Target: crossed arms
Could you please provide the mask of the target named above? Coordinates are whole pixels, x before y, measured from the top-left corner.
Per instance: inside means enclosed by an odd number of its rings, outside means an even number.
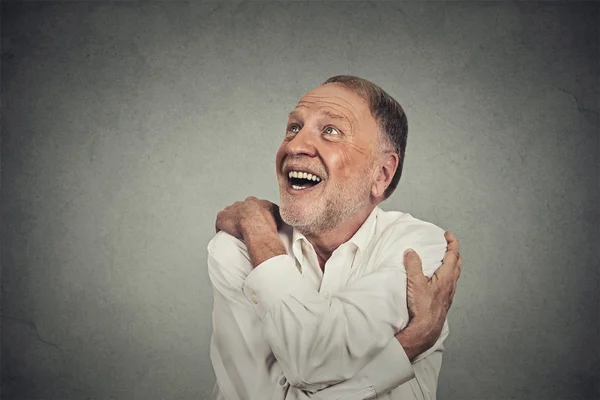
[[[230,318],[239,332],[235,351],[225,348],[224,343],[236,342],[236,333],[219,331],[219,321],[215,319],[213,341],[232,357],[240,352],[251,353],[258,360],[263,359],[272,351],[277,365],[291,386],[307,393],[324,392],[348,380],[354,380],[366,371],[373,371],[372,366],[401,345],[406,354],[396,351],[398,362],[412,360],[432,346],[440,335],[460,271],[460,260],[457,241],[449,234],[445,235],[449,245],[442,266],[430,280],[423,275],[419,258],[416,254],[392,257],[383,261],[373,272],[361,277],[330,298],[326,298],[303,280],[277,234],[276,221],[271,217],[272,213],[261,201],[249,197],[244,203],[236,203],[230,213],[220,213],[216,226],[243,240],[245,244],[224,233],[219,233],[209,246],[209,270],[215,291],[215,307],[221,307],[219,318]],[[381,371],[383,383],[377,392],[389,390],[413,377],[396,371]],[[252,371],[225,371],[242,381],[252,375]],[[215,240],[219,239],[228,243],[221,247],[221,255],[215,255]],[[408,300],[408,309],[397,306],[404,303],[404,297]],[[238,393],[239,398],[252,398],[244,393]],[[215,371],[219,377],[219,366],[215,366]],[[399,265],[404,264],[407,276]],[[253,382],[245,382],[247,388]],[[229,250],[222,250],[230,244]]]

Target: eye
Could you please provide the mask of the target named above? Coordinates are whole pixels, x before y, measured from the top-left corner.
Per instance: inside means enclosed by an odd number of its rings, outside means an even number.
[[[299,132],[301,128],[296,124],[290,124],[287,129],[287,131],[293,133],[297,133]]]
[[[338,135],[340,134],[338,130],[335,128],[331,126],[329,126],[324,129],[324,133]]]

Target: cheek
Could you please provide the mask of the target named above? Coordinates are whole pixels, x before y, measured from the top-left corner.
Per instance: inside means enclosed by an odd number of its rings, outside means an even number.
[[[358,161],[353,157],[352,152],[342,146],[336,146],[336,149],[328,149],[321,152],[322,158],[331,177],[345,180],[350,178],[353,174],[353,167]]]
[[[368,156],[368,152],[364,149],[352,143],[344,143],[339,145],[335,151],[331,153],[330,157],[332,167],[338,170],[340,176],[355,176],[357,171],[362,171],[361,167]]]
[[[282,163],[286,153],[285,148],[286,148],[286,144],[284,141],[279,148],[276,154],[276,172],[279,174],[281,170]]]

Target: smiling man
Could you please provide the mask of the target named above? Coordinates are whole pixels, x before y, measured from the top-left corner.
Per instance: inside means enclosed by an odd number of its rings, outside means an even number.
[[[252,197],[225,208],[217,217],[217,234],[208,246],[208,266],[214,294],[213,327],[211,358],[217,379],[213,399],[435,399],[443,348],[442,344],[448,333],[445,317],[452,301],[462,262],[456,238],[436,226],[401,212],[385,212],[377,206],[392,194],[400,179],[407,135],[407,121],[401,106],[378,86],[358,77],[336,76],[303,96],[289,116],[285,137],[276,156],[276,168],[280,193],[280,207]]]

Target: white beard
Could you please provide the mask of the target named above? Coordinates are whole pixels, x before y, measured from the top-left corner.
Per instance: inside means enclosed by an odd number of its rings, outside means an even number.
[[[329,192],[311,204],[303,204],[301,209],[293,204],[289,194],[283,191],[280,192],[280,212],[283,221],[289,225],[297,229],[303,234],[318,234],[329,230],[339,225],[359,211],[370,200],[370,190],[371,182],[357,181],[355,185],[349,186],[348,185],[338,188],[327,188]],[[335,193],[333,196],[331,192]]]

